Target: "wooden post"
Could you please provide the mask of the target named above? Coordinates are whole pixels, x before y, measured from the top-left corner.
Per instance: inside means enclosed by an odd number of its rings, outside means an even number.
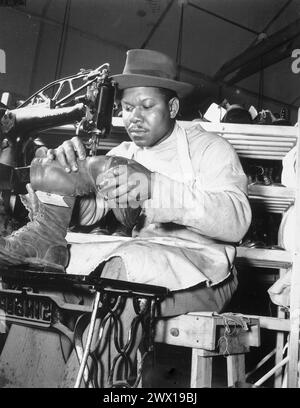
[[[275,365],[277,365],[283,358],[283,351],[285,340],[285,333],[283,332],[277,332],[276,337],[276,346]],[[283,379],[283,368],[281,368],[275,373],[274,380],[274,387],[277,388],[281,388]],[[285,318],[286,313],[278,306],[277,309],[277,317],[280,318]],[[280,269],[279,273],[279,277],[282,278],[287,271],[284,269]]]
[[[295,248],[293,256],[293,264],[291,278],[290,310],[290,325],[289,353],[288,374],[288,388],[297,388],[298,384],[298,371],[299,349],[299,335],[300,313],[300,241],[299,237],[300,225],[300,145],[299,141],[300,137],[300,108],[298,111],[298,139],[297,144],[296,167],[296,179],[295,202]]]
[[[212,365],[213,357],[207,357],[203,356],[203,351],[198,349],[192,348],[191,375],[191,379],[190,384],[191,388],[212,388]]]
[[[228,387],[233,386],[237,382],[245,382],[245,355],[243,354],[237,354],[235,355],[230,355],[226,357],[227,361],[227,379]]]

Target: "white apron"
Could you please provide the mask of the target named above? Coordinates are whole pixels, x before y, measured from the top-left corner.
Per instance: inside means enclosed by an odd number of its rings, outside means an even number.
[[[220,243],[208,242],[208,238],[203,237],[203,244],[200,235],[199,243],[172,236],[134,237],[136,238],[74,233],[67,233],[67,240],[71,244],[70,251],[71,255],[67,273],[84,274],[89,274],[102,262],[116,256],[121,257],[125,266],[127,277],[129,281],[168,287],[171,291],[188,288],[203,282],[210,284],[217,284],[229,276],[236,250],[233,246]],[[195,176],[191,161],[187,136],[185,131],[180,125],[176,134],[177,154],[181,169],[174,178],[174,172],[165,175],[177,181],[194,184]],[[129,151],[129,158],[133,158],[137,147],[133,143]],[[215,277],[211,283],[210,274],[213,269]],[[149,168],[150,170],[164,173],[161,169]]]

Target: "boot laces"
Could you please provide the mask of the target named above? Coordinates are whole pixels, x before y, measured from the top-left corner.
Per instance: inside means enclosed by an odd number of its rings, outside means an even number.
[[[12,237],[17,236],[25,232],[30,232],[32,229],[33,228],[37,230],[39,229],[37,229],[40,225],[40,219],[43,218],[44,218],[44,216],[42,212],[39,212],[34,218],[25,225],[17,230],[13,231],[10,236]]]

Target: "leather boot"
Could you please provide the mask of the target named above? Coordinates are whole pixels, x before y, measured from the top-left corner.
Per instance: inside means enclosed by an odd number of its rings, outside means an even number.
[[[30,222],[7,237],[0,237],[0,264],[6,261],[9,254],[10,263],[14,265],[14,254],[17,265],[21,261],[25,262],[31,258],[42,265],[52,265],[57,269],[64,270],[68,263],[69,258],[66,239],[65,238],[72,214],[73,206],[75,199],[74,197],[62,197],[66,206],[61,206],[39,202],[39,209]]]
[[[68,252],[65,238],[70,221],[75,200],[75,196],[81,196],[97,191],[97,185],[101,179],[103,172],[112,167],[122,164],[128,164],[129,160],[122,157],[96,156],[78,162],[79,171],[68,173],[59,163],[45,158],[37,158],[33,160],[30,170],[30,179],[32,188],[38,192],[49,193],[50,202],[47,203],[47,195],[42,198],[37,212],[34,216],[32,221],[6,238],[0,236],[0,264],[7,257],[20,259],[20,257],[33,258],[42,263],[50,263],[65,268],[68,263]],[[129,218],[130,210],[125,208],[120,217]],[[134,216],[131,221],[133,223],[140,209],[133,209]],[[58,203],[53,202],[53,193],[57,196]]]
[[[109,169],[121,165],[127,165],[134,161],[132,160],[117,156],[93,156],[77,162],[79,168],[77,172],[67,173],[58,162],[44,158],[34,159],[31,165],[30,172],[30,176],[32,187],[36,190],[40,190],[61,195],[76,196],[88,195],[93,192],[97,192],[97,186],[102,180],[103,173]],[[135,208],[128,207],[124,208],[117,207],[112,210],[117,220],[129,230],[133,228],[141,211],[141,207]]]
[[[54,161],[44,157],[36,158],[31,162],[30,171],[30,182],[34,190],[38,190],[55,194],[70,196],[80,196],[89,194],[97,191],[97,186],[102,180],[103,173],[109,169],[121,165],[126,165],[134,161],[118,156],[93,156],[85,158],[85,160],[77,160],[78,170],[79,171],[67,173],[58,161]]]

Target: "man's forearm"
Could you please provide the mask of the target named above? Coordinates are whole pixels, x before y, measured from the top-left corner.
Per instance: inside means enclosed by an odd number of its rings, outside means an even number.
[[[144,212],[150,223],[166,223],[171,222],[188,227],[198,232],[203,235],[230,242],[235,242],[240,240],[248,230],[251,220],[251,211],[247,197],[245,193],[235,185],[224,187],[224,190],[206,191],[192,184],[178,182],[161,175],[157,175],[153,192],[152,199],[148,200],[144,203]]]
[[[78,224],[84,226],[89,226],[94,224],[103,218],[108,211],[108,207],[107,207],[105,202],[102,198],[98,196],[81,197],[77,199],[79,200],[78,205],[79,209],[78,214]]]

